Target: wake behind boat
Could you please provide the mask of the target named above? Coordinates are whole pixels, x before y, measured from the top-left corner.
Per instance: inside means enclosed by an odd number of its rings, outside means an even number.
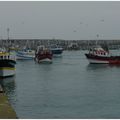
[[[92,48],[88,51],[90,52],[85,54],[85,55],[87,59],[88,59],[90,63],[95,64],[120,64],[120,55],[112,55],[112,53],[110,53],[107,47],[107,46],[102,47],[100,46],[96,46]]]

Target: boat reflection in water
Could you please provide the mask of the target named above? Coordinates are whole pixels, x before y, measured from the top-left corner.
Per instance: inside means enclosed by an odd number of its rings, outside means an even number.
[[[12,103],[14,101],[13,98],[14,100],[16,95],[15,90],[16,87],[15,82],[15,76],[11,77],[3,78],[0,78],[0,83],[3,88],[3,89],[8,97],[8,98],[11,102],[12,99]]]
[[[87,70],[100,70],[98,69],[103,70],[101,69],[105,70],[107,68],[114,68],[112,67],[116,68],[120,68],[120,64],[115,65],[117,64],[88,64],[87,66]]]

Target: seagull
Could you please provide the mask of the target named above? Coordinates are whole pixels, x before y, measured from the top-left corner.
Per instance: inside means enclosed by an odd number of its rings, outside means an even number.
[[[104,19],[102,19],[101,22],[104,22]]]
[[[72,32],[76,32],[76,30],[75,30]]]

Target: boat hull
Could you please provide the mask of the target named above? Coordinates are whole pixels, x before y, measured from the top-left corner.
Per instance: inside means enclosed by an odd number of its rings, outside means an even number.
[[[15,68],[7,67],[4,67],[0,68],[0,77],[5,77],[14,76],[15,74]]]
[[[103,56],[99,56],[90,54],[85,54],[85,55],[89,61],[89,63],[96,64],[120,64],[120,56],[105,56],[107,57]]]
[[[35,62],[36,61],[39,63],[52,63],[52,55],[39,55],[35,58]]]
[[[35,58],[35,53],[34,52],[30,53],[18,51],[16,54],[16,59],[19,60],[30,60]]]
[[[0,60],[0,77],[4,77],[13,76],[15,75],[15,67],[16,61],[12,60],[4,59],[5,60]]]
[[[63,50],[64,49],[51,49],[53,55],[58,55],[62,54]]]
[[[52,59],[46,58],[44,59],[38,60],[38,63],[52,63]]]
[[[16,59],[19,60],[29,60],[34,59],[35,55],[28,55],[18,54],[17,52],[16,57]]]
[[[33,60],[34,58],[34,56],[21,56],[17,55],[16,58],[18,60]]]
[[[52,63],[52,56],[54,56],[50,53],[43,54],[45,53],[42,54],[38,53],[40,54],[36,54],[35,61],[37,61],[39,63]]]

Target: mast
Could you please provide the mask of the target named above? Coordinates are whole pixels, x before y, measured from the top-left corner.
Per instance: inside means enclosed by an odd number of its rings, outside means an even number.
[[[10,42],[9,36],[10,28],[7,28],[7,46],[8,48],[11,44],[11,40]]]
[[[9,42],[9,33],[10,29],[8,27],[7,30],[7,34],[8,40]]]
[[[96,35],[97,38],[96,43],[96,47],[98,44],[98,39],[99,41],[98,37],[99,39],[99,34]]]

